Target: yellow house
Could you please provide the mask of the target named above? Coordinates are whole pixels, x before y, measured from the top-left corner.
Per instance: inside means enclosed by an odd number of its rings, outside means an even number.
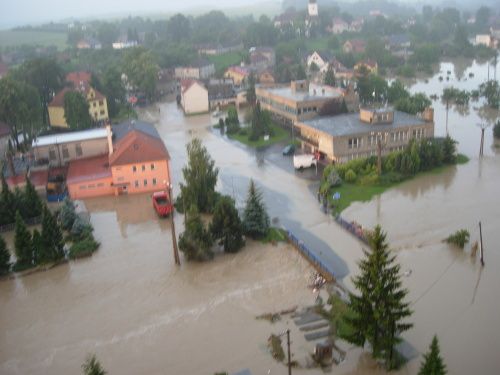
[[[108,110],[106,97],[101,93],[88,85],[84,84],[77,88],[76,91],[80,92],[86,99],[89,105],[89,113],[93,121],[98,122],[105,122],[109,120]],[[64,94],[75,89],[69,88],[65,88],[55,95],[48,107],[49,117],[51,126],[64,127],[68,127],[65,117],[64,110]]]
[[[227,69],[224,75],[225,78],[228,78],[233,79],[234,84],[238,86],[240,86],[245,83],[250,74],[250,71],[244,67],[236,66],[232,66]]]
[[[374,74],[378,74],[378,65],[376,61],[368,59],[360,61],[354,65],[354,69],[356,73],[362,66],[366,68],[368,72]]]

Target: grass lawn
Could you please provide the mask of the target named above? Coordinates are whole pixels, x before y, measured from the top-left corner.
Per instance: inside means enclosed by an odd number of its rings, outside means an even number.
[[[240,142],[251,147],[258,148],[271,145],[288,139],[290,136],[289,132],[274,124],[270,126],[274,130],[274,135],[272,136],[266,141],[263,137],[256,141],[249,141],[249,134],[242,134],[238,133],[236,134],[228,135],[229,138]]]
[[[209,60],[214,63],[215,67],[217,73],[222,73],[230,66],[235,65],[239,65],[243,58],[242,52],[232,52],[216,56],[208,56]]]
[[[25,45],[54,46],[61,50],[67,47],[66,40],[67,42],[67,37],[66,33],[39,31],[26,31],[2,30],[0,33],[0,48],[14,46]]]
[[[334,204],[336,213],[340,213],[345,209],[353,202],[364,202],[369,201],[376,195],[381,194],[387,190],[401,183],[422,175],[429,174],[438,174],[451,167],[454,165],[444,165],[431,170],[419,173],[416,175],[399,182],[383,184],[379,183],[372,185],[362,185],[343,182],[341,186],[331,189],[328,199],[331,204]],[[469,158],[462,154],[457,155],[457,164],[464,164],[468,162]],[[340,192],[340,198],[338,201],[334,201],[332,197],[335,192]]]

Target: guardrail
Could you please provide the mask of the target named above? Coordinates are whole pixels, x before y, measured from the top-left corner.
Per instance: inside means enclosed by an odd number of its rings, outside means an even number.
[[[343,228],[348,231],[358,239],[367,245],[369,244],[365,234],[361,225],[351,222],[349,222],[344,219],[339,215],[336,215],[335,218],[336,222]]]

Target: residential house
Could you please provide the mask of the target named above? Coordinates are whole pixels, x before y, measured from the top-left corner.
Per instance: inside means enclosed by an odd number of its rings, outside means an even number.
[[[232,104],[236,105],[237,101],[237,96],[234,87],[233,79],[225,79],[212,79],[207,82],[206,86],[208,93],[209,108],[212,109],[225,107]]]
[[[434,134],[433,108],[426,109],[421,117],[412,115],[386,108],[379,109],[363,108],[357,113],[351,113],[332,116],[327,116],[298,122],[295,127],[299,129],[299,138],[303,148],[311,152],[318,152],[327,160],[337,163],[344,163],[352,159],[369,157],[376,155],[378,150],[377,142],[378,138],[384,143],[383,154],[404,149],[412,139],[432,138]]]
[[[391,51],[397,51],[403,49],[409,49],[411,46],[411,42],[410,38],[408,34],[394,34],[385,38],[385,49]]]
[[[343,96],[343,90],[329,86],[314,84],[310,84],[305,80],[301,81],[292,81],[289,86],[277,85],[268,87],[260,85],[256,86],[256,96],[261,105],[261,108],[270,111],[274,118],[286,124],[291,125],[295,122],[313,118],[319,115],[324,105],[331,100],[342,100]]]
[[[191,79],[181,80],[181,85],[180,104],[183,109],[185,114],[189,115],[205,113],[209,111],[209,104],[208,91],[201,81]]]
[[[329,60],[331,60],[332,56],[327,52],[323,51],[315,51],[310,54],[307,57],[306,63],[308,68],[311,68],[312,64],[315,64],[318,69],[321,70],[327,65]]]
[[[358,17],[351,22],[349,26],[349,31],[352,32],[361,32],[364,25],[364,18],[362,17]]]
[[[213,63],[208,60],[203,58],[204,59],[200,59],[193,64],[188,66],[180,67],[176,67],[174,75],[176,79],[188,79],[203,80],[211,78],[215,73],[215,67]]]
[[[261,72],[258,77],[258,81],[261,85],[265,85],[274,84],[275,82],[275,78],[273,72],[270,70],[265,70]]]
[[[81,84],[73,88],[66,87],[56,94],[48,106],[49,117],[51,126],[64,127],[68,127],[64,112],[64,96],[67,92],[74,91],[80,92],[86,99],[89,105],[89,113],[93,121],[97,123],[103,123],[110,120],[109,119],[106,97],[101,93],[93,88],[89,84],[81,82]]]
[[[363,53],[365,52],[366,44],[363,40],[357,39],[347,40],[343,45],[343,49],[344,53]]]
[[[260,59],[263,57],[267,62],[266,67],[264,68],[269,68],[274,66],[276,61],[275,52],[273,48],[269,47],[251,47],[249,50],[250,60],[252,65],[252,59],[256,59],[256,58]]]
[[[249,77],[251,73],[250,69],[247,68],[242,66],[232,66],[228,68],[224,74],[224,77],[232,79],[234,83],[234,85],[239,86],[243,86],[247,83],[248,77]]]
[[[489,34],[477,34],[475,38],[475,44],[478,45],[483,45],[487,47],[492,48],[494,45],[494,41],[493,37]]]
[[[65,79],[67,83],[71,83],[74,88],[79,87],[83,85],[90,85],[91,78],[91,74],[90,72],[82,71],[79,71],[75,72],[71,72],[67,74]]]
[[[342,63],[335,58],[333,58],[321,69],[321,73],[325,74],[329,68],[331,66],[332,66],[334,74],[336,78],[337,79],[341,79],[347,81],[351,80],[353,78],[354,74],[354,70],[346,68]]]
[[[344,32],[349,31],[349,24],[341,18],[339,17],[333,17],[331,31],[334,34],[341,34]]]
[[[360,61],[354,65],[354,71],[357,72],[363,67],[371,74],[377,74],[378,72],[378,65],[376,61],[370,59],[366,59]]]
[[[71,199],[79,199],[105,195],[113,195],[143,193],[167,189],[170,183],[169,154],[161,138],[153,125],[132,120],[122,124],[113,126],[112,131],[110,126],[107,127],[107,141],[110,146],[107,154],[89,158],[73,161],[69,163],[66,182]]]
[[[109,146],[107,138],[108,135],[106,129],[100,128],[88,130],[50,135],[37,137],[32,143],[32,150],[35,160],[40,164],[47,164],[51,167],[59,167],[67,165],[70,161],[89,158],[102,155],[107,154],[109,150]]]
[[[97,40],[93,38],[85,38],[78,41],[77,45],[77,49],[92,49],[99,50],[102,48],[102,44]]]

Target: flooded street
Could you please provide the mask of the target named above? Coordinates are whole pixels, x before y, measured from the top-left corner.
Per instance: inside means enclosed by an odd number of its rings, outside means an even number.
[[[223,370],[232,372],[249,367],[253,374],[284,374],[286,369],[271,358],[266,347],[268,335],[286,330],[286,320],[275,325],[254,319],[259,314],[314,303],[314,297],[307,285],[312,269],[302,257],[288,245],[267,246],[251,243],[239,254],[218,256],[212,263],[174,265],[169,220],[158,220],[152,208],[149,195],[93,198],[86,201],[101,248],[92,257],[60,266],[48,271],[20,278],[0,281],[0,374],[78,374],[87,353],[96,353],[109,374],[209,374]],[[450,374],[495,374],[500,372],[500,302],[498,288],[500,284],[500,230],[500,152],[494,148],[491,128],[486,131],[484,159],[478,160],[480,129],[475,125],[481,120],[474,109],[480,103],[471,103],[469,114],[463,117],[452,107],[449,112],[449,134],[459,142],[458,150],[472,158],[468,164],[448,168],[442,173],[424,175],[396,187],[367,203],[355,203],[343,215],[370,227],[380,223],[386,231],[404,271],[412,271],[404,282],[410,291],[415,325],[404,337],[418,353],[425,352],[434,334],[438,333],[442,352]],[[260,186],[271,217],[276,223],[291,230],[323,256],[335,263],[336,274],[348,287],[361,253],[361,244],[320,211],[315,194],[314,172],[299,174],[276,152],[255,151],[221,136],[208,125],[216,121],[208,115],[185,118],[173,102],[143,110],[141,118],[155,123],[169,151],[176,195],[186,160],[185,144],[195,137],[200,138],[220,169],[217,190],[234,197],[238,207],[243,207],[250,177]],[[486,65],[474,64],[469,68],[460,68],[458,82],[452,64],[441,64],[441,73],[424,82],[415,83],[411,91],[439,95],[446,86],[472,89],[485,79]],[[470,246],[463,252],[440,242],[456,229],[469,228],[472,242],[478,240],[478,220],[482,220],[486,264],[484,268],[469,256]],[[360,350],[351,350],[344,364],[333,368],[333,374],[372,374],[373,365]],[[435,101],[436,136],[446,134],[444,105]],[[400,374],[417,374],[420,360],[417,356]],[[176,215],[177,234],[182,232],[182,215]],[[306,344],[295,336],[292,344],[297,350]],[[446,76],[449,69],[452,75],[449,82],[438,80],[439,75]],[[316,374],[318,370],[298,370],[293,373]],[[467,78],[471,69],[476,74],[474,79]]]

